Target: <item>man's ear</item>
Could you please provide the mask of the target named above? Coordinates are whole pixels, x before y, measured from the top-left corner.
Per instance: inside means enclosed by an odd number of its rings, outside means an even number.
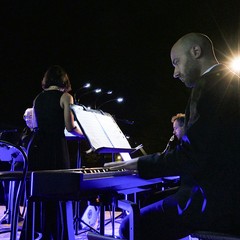
[[[202,55],[202,50],[200,46],[199,45],[195,45],[191,48],[190,52],[193,57],[197,59],[198,58]]]

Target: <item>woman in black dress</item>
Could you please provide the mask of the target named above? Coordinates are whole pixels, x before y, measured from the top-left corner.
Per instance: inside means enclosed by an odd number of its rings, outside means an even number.
[[[70,132],[75,135],[80,136],[82,135],[81,131],[74,124],[74,118],[70,108],[70,104],[73,104],[73,97],[68,93],[71,89],[71,85],[67,73],[59,66],[51,66],[45,74],[42,83],[43,91],[34,99],[34,107],[37,125],[32,143],[29,148],[29,170],[41,170],[62,169],[69,168],[70,163],[67,144],[64,132],[65,127]]]
[[[35,113],[36,123],[32,140],[29,145],[28,149],[29,167],[29,171],[38,170],[47,170],[66,169],[70,167],[70,163],[68,149],[64,132],[65,126],[68,131],[77,136],[81,136],[82,132],[74,124],[74,117],[70,108],[70,104],[73,104],[73,97],[68,93],[71,89],[71,85],[67,74],[64,69],[56,65],[49,68],[45,74],[42,83],[43,90],[35,99],[33,104]],[[48,202],[43,204],[42,212],[44,213],[40,223],[36,218],[36,231],[39,231],[43,233],[43,239],[61,239],[65,236],[59,236],[63,229],[61,223],[62,215],[59,213],[65,210],[59,208],[64,206],[58,202]]]

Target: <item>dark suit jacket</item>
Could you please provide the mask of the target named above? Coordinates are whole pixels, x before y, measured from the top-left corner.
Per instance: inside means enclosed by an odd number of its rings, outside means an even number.
[[[138,164],[139,175],[144,178],[150,178],[169,175],[179,175],[191,179],[189,186],[186,182],[180,186],[180,190],[175,194],[178,201],[187,201],[186,194],[183,197],[184,188],[189,188],[189,198],[193,191],[194,186],[197,186],[201,191],[204,200],[201,204],[201,212],[190,213],[198,219],[193,223],[193,227],[197,229],[212,229],[221,231],[225,229],[227,231],[233,226],[240,227],[239,217],[240,219],[240,83],[239,78],[223,65],[217,65],[209,72],[205,74],[198,80],[195,88],[193,88],[186,110],[186,118],[185,127],[186,133],[182,140],[182,144],[177,146],[174,150],[164,155],[156,154],[140,157]]]

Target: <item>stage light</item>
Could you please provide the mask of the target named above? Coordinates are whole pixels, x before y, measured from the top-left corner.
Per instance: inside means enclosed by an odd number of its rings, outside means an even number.
[[[85,83],[85,84],[76,90],[75,93],[79,92],[80,90],[90,88],[91,86],[91,84],[89,83]]]
[[[79,95],[77,101],[77,103],[78,105],[81,100],[82,98],[83,97],[92,93],[98,94],[101,93],[102,89],[101,91],[101,88],[97,88],[92,90],[82,93],[84,94]],[[90,106],[87,107],[92,108]]]
[[[77,94],[80,90],[90,88],[91,86],[91,84],[89,83],[85,83],[84,85],[76,90],[74,94],[74,100],[75,104],[78,104],[77,95]]]
[[[95,109],[97,109],[97,102],[98,102],[100,97],[106,94],[106,95],[110,95],[114,92],[111,90],[109,90],[105,92],[100,92],[102,93],[97,95],[99,96],[96,97],[94,105]]]
[[[234,72],[239,73],[240,73],[240,57],[235,57],[237,58],[234,58],[230,64],[230,67]]]
[[[101,88],[97,88],[92,90],[91,90],[84,93],[79,96],[79,98],[92,93],[96,93],[97,94],[101,92],[102,91]]]
[[[111,99],[107,101],[106,101],[99,105],[98,109],[99,109],[104,105],[108,103],[112,102],[116,101],[114,102],[120,103],[124,101],[125,100],[121,97],[113,99]]]
[[[100,93],[102,91],[99,87],[98,89],[95,89],[94,92],[96,93]]]
[[[120,103],[123,102],[123,98],[120,97],[120,98],[115,99],[118,100],[116,101]]]
[[[89,83],[87,83],[83,85],[83,88],[90,88],[91,86],[91,84]]]

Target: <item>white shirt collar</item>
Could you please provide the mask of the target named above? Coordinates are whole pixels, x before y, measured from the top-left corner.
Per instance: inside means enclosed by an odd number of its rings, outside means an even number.
[[[211,71],[215,66],[220,65],[220,63],[216,64],[207,69],[202,75],[202,76],[207,73]]]

